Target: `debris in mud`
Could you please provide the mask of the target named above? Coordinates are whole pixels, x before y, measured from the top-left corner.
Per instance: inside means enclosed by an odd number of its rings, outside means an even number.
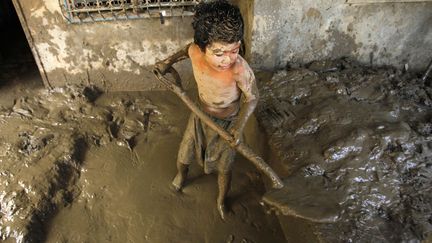
[[[316,224],[316,235],[326,242],[365,241],[396,242],[425,239],[432,231],[432,195],[431,191],[432,179],[432,99],[432,89],[415,74],[405,73],[392,68],[372,68],[362,66],[346,59],[333,61],[315,62],[304,68],[278,71],[271,79],[259,81],[261,98],[257,111],[257,117],[268,134],[270,147],[275,154],[272,165],[289,184],[289,192],[280,191],[276,194],[268,193],[263,200],[271,207],[288,215],[299,216],[317,222],[338,221],[334,224]],[[318,202],[330,202],[320,207]]]
[[[166,128],[157,106],[153,105],[150,100],[143,98],[114,100],[104,104],[97,104],[97,99],[102,93],[94,87],[69,86],[36,92],[30,96],[26,96],[16,99],[12,107],[1,107],[0,114],[0,239],[5,240],[13,238],[18,242],[42,242],[45,236],[43,232],[44,223],[60,208],[71,203],[80,192],[80,188],[76,186],[84,159],[84,155],[90,146],[102,146],[112,141],[133,150],[134,146],[134,139],[138,134]]]

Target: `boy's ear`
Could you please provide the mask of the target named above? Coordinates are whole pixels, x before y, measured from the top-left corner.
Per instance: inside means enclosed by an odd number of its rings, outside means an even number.
[[[199,48],[202,53],[205,54],[206,53],[207,45],[204,49],[200,48]]]
[[[242,56],[244,58],[246,52],[246,48],[245,43],[242,39],[239,51],[240,56]]]

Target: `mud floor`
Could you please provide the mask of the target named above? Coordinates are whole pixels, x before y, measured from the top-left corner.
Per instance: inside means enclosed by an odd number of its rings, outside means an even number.
[[[305,67],[258,75],[261,98],[256,114],[259,127],[253,119],[248,126],[246,142],[262,154],[270,154],[269,160],[286,185],[284,189],[267,193],[255,168],[239,156],[234,169],[233,188],[229,198],[231,214],[225,223],[220,219],[215,207],[216,189],[216,176],[204,176],[199,166],[193,167],[190,180],[182,194],[172,192],[168,186],[176,171],[175,162],[176,154],[189,111],[172,94],[165,92],[104,93],[93,87],[68,86],[48,91],[43,88],[36,72],[24,69],[11,73],[1,73],[1,79],[11,81],[0,86],[0,238],[6,242],[369,242],[429,242],[432,229],[432,166],[432,125],[430,80],[425,84],[414,74],[388,68],[377,69],[360,66],[348,60],[313,63]],[[268,209],[281,213],[278,218],[265,213],[259,202],[263,193]],[[262,151],[268,141],[270,151]],[[267,138],[263,137],[259,130],[267,132]],[[20,79],[28,79],[29,83],[22,84]]]
[[[328,242],[418,242],[426,239],[432,232],[432,108],[430,79],[425,85],[417,75],[389,68],[376,69],[361,66],[343,58],[337,61],[315,62],[303,68],[293,68],[270,74],[261,74],[259,80],[261,99],[256,114],[267,134],[272,152],[271,164],[285,180],[286,188],[266,195],[264,199],[272,207],[283,214],[279,217],[289,242],[300,233],[293,230],[293,222],[297,222],[294,227],[310,232],[310,240]],[[311,221],[326,221],[331,223],[315,223]]]
[[[276,217],[265,213],[259,202],[264,189],[260,176],[254,168],[242,158],[238,158],[234,169],[233,186],[229,199],[230,214],[224,223],[216,210],[216,196],[217,192],[216,177],[212,175],[204,176],[201,168],[197,165],[192,168],[190,180],[181,194],[171,191],[169,185],[176,172],[175,162],[177,151],[189,112],[177,97],[167,92],[137,92],[104,94],[95,87],[68,86],[48,91],[43,88],[36,74],[25,70],[3,75],[0,89],[0,239],[6,242],[285,242],[284,236]],[[247,129],[249,143],[258,149],[263,145],[254,141],[264,141],[257,132],[257,124],[252,121]],[[30,79],[29,83],[21,83],[22,79]]]

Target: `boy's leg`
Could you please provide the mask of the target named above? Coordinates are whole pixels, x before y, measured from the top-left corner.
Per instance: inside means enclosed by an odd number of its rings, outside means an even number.
[[[185,181],[187,177],[188,169],[189,171],[189,166],[188,164],[184,164],[178,161],[177,163],[177,167],[178,171],[175,177],[172,182],[172,185],[176,191],[180,191],[183,187]]]
[[[187,176],[189,165],[194,157],[194,143],[195,145],[194,136],[195,126],[194,121],[195,123],[195,118],[193,114],[191,114],[185,131],[183,137],[178,153],[176,165],[178,171],[172,182],[172,185],[176,191],[180,191],[183,186]]]
[[[235,151],[231,148],[224,142],[223,146],[226,146],[222,155],[219,162],[218,177],[218,188],[219,190],[217,200],[217,208],[222,219],[224,219],[227,212],[226,202],[226,198],[228,194],[231,187],[232,173],[232,165],[234,161]]]
[[[232,174],[230,170],[229,172],[223,173],[218,173],[218,187],[219,191],[217,201],[217,208],[222,219],[224,220],[227,212],[226,204],[225,203],[226,197],[230,189],[231,185]]]

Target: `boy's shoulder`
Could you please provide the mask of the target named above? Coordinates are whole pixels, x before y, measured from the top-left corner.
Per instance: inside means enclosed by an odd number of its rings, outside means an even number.
[[[253,77],[253,72],[247,61],[242,57],[239,55],[234,66],[233,67],[233,73],[234,75],[247,76],[247,79],[251,78],[252,75]]]
[[[195,43],[191,43],[189,46],[188,51],[188,55],[189,53],[190,58],[195,59],[193,58],[197,58],[203,55],[199,47]]]

